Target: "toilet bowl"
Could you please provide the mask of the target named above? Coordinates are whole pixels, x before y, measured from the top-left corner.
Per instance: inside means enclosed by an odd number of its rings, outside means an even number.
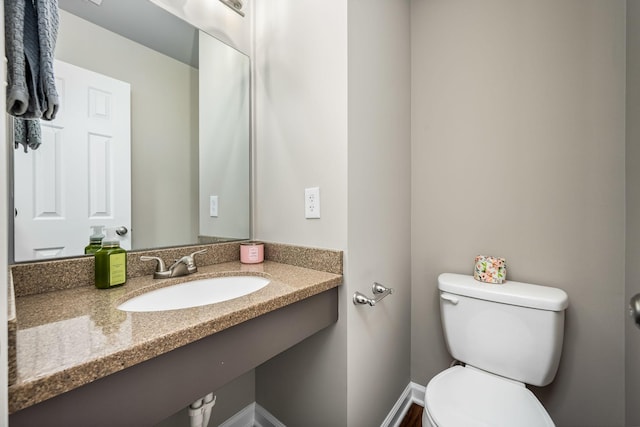
[[[552,427],[554,423],[542,405],[533,394],[524,384],[494,375],[469,366],[455,366],[440,373],[429,382],[425,397],[425,408],[423,414],[423,427]]]
[[[499,285],[480,282],[467,275],[444,273],[439,276],[440,306],[443,330],[448,351],[461,365],[450,367],[432,378],[426,386],[423,427],[539,427],[554,426],[553,421],[543,406],[525,384],[544,386],[553,381],[558,368],[564,336],[564,313],[568,304],[568,296],[564,291],[555,288],[511,281]]]

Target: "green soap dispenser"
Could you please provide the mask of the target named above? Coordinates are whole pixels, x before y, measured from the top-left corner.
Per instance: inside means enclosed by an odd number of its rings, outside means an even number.
[[[126,251],[122,249],[116,236],[115,228],[106,228],[106,236],[103,238],[101,247],[95,254],[95,287],[102,289],[106,289],[124,284],[126,281],[127,268],[126,257]]]
[[[104,227],[103,225],[97,225],[95,226],[91,226],[92,232],[90,239],[89,245],[85,247],[84,252],[86,254],[95,254],[102,246],[102,241],[105,236],[101,233]]]

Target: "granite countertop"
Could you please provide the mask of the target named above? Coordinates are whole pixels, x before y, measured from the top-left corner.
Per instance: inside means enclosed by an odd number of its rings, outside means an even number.
[[[260,264],[247,265],[234,261],[200,267],[198,272],[189,276],[169,279],[154,279],[149,275],[128,279],[124,286],[107,290],[86,286],[31,295],[15,297],[17,318],[17,380],[9,389],[9,412],[12,413],[157,356],[248,320],[338,286],[342,283],[342,275],[271,261]],[[155,288],[202,278],[239,274],[259,275],[270,279],[270,283],[259,291],[236,299],[200,307],[159,312],[124,312],[117,309],[117,305],[134,296]]]

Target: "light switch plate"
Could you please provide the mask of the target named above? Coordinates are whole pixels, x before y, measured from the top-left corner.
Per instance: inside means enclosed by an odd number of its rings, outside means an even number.
[[[310,219],[315,219],[320,218],[320,198],[319,187],[315,187],[311,188],[305,188],[305,218]]]

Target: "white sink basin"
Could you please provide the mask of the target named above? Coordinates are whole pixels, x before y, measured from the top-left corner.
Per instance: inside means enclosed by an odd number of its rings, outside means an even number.
[[[270,280],[257,276],[227,276],[196,280],[166,287],[151,291],[128,300],[116,307],[121,311],[139,312],[162,311],[196,307],[229,300],[255,292],[267,285]]]

